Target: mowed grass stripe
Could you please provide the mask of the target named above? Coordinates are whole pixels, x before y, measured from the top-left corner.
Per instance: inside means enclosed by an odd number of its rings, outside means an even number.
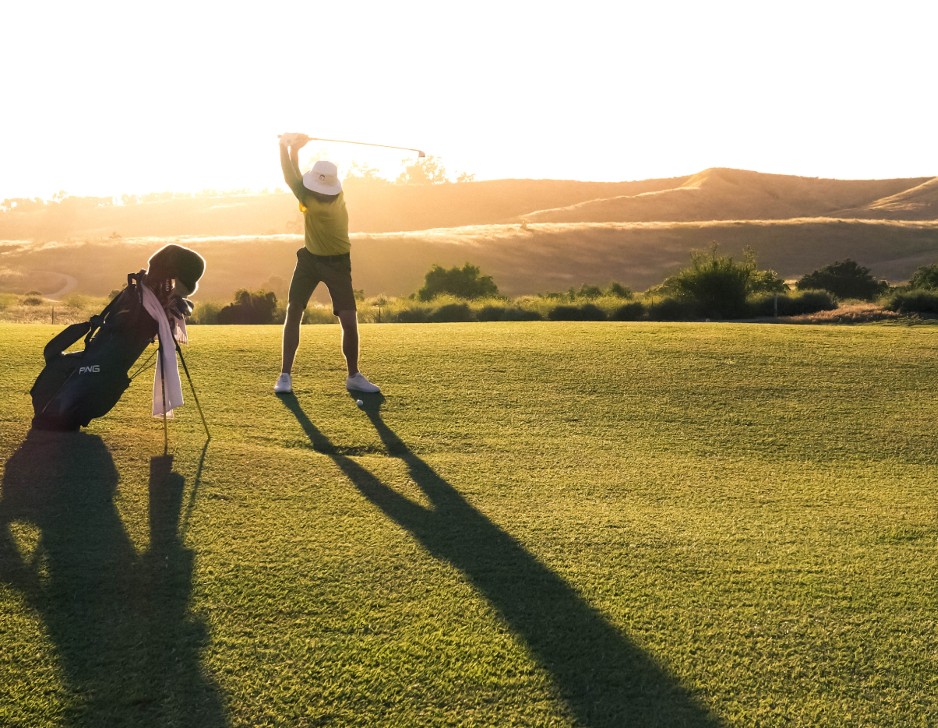
[[[380,409],[359,410],[344,389],[336,326],[304,327],[293,402],[271,392],[279,361],[278,327],[193,327],[185,355],[214,437],[207,449],[192,398],[169,425],[173,469],[160,471],[162,424],[148,417],[152,373],[142,374],[111,413],[93,424],[68,453],[72,464],[54,467],[26,437],[31,410],[26,393],[41,365],[41,348],[57,327],[0,326],[9,367],[0,430],[4,466],[0,563],[0,674],[0,719],[30,723],[62,719],[74,725],[148,721],[240,725],[716,725],[930,725],[936,717],[935,516],[936,327],[805,327],[702,324],[539,323],[363,326],[363,368],[387,393]],[[86,528],[49,503],[57,497],[98,529]],[[86,636],[114,640],[95,653]]]

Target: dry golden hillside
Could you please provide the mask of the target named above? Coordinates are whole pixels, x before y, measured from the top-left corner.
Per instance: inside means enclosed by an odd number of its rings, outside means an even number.
[[[849,221],[829,219],[801,219],[782,221],[717,221],[686,223],[552,223],[473,226],[393,233],[357,233],[352,236],[355,285],[369,294],[405,295],[417,291],[431,265],[453,266],[471,262],[493,277],[502,292],[511,295],[557,291],[585,283],[606,284],[614,280],[640,291],[654,285],[689,262],[689,251],[719,243],[722,251],[739,257],[746,246],[755,250],[760,265],[777,270],[785,278],[795,278],[834,261],[850,257],[871,268],[877,276],[896,282],[907,279],[918,266],[938,262],[938,222]],[[145,267],[148,257],[168,240],[163,238],[139,238],[115,242],[8,244],[0,248],[0,290],[34,290],[61,295],[72,291],[103,294],[121,286],[125,274]],[[208,266],[198,294],[204,299],[229,299],[236,288],[268,288],[283,296],[302,238],[298,235],[226,237],[175,237],[171,240],[191,247],[204,256]]]
[[[858,210],[870,209],[883,198],[906,194],[922,185],[924,180],[846,181],[765,174],[727,169],[710,169],[692,176],[672,187],[638,194],[595,199],[555,208],[533,211],[523,216],[530,222],[625,222],[789,219],[812,217],[874,217],[874,214],[855,215]],[[932,202],[931,219],[938,217],[938,200]],[[902,219],[902,215],[886,215],[891,219]]]
[[[852,210],[845,210],[843,214],[854,214],[858,217],[877,218],[932,220],[938,217],[938,178],[932,178],[915,187],[901,191],[890,196],[879,199],[863,208]]]
[[[415,186],[352,179],[346,185],[352,225],[355,284],[369,294],[405,295],[417,290],[431,264],[450,266],[471,262],[493,277],[503,292],[513,295],[560,290],[585,283],[604,284],[613,280],[642,291],[688,263],[690,251],[716,243],[728,254],[740,255],[745,246],[754,249],[760,264],[792,279],[839,259],[852,258],[895,283],[907,279],[918,266],[938,262],[938,179],[837,181],[713,168],[685,178],[613,183],[518,180]],[[145,267],[148,256],[168,241],[189,245],[207,257],[208,267],[199,295],[227,300],[237,288],[268,287],[283,295],[301,239],[301,218],[291,195],[279,192],[253,195],[153,196],[116,206],[109,200],[71,199],[46,204],[27,201],[0,211],[0,291],[36,290],[59,297],[73,291],[102,295],[120,286],[126,273]]]
[[[263,235],[300,232],[302,224],[295,198],[287,191],[258,194],[151,195],[115,204],[112,200],[99,198],[69,198],[56,202],[39,203],[29,200],[8,201],[0,213],[0,240],[24,240],[44,242],[188,235],[208,236]],[[430,185],[400,185],[379,180],[352,179],[345,184],[352,232],[388,232],[511,222],[532,210],[618,195],[631,195],[668,188],[685,180],[653,180],[638,182],[601,183],[546,180],[508,180]]]

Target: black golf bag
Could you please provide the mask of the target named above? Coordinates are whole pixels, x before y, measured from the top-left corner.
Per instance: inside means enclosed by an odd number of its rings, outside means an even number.
[[[173,288],[173,279],[187,281],[181,290],[191,294],[204,267],[204,262],[195,252],[173,245],[162,249],[150,259],[149,272],[129,273],[127,286],[98,314],[86,322],[70,325],[47,343],[43,352],[45,365],[30,391],[34,409],[33,428],[49,430],[76,430],[110,411],[130,384],[129,370],[158,334],[158,324],[143,306],[143,285],[155,286],[166,294]],[[191,313],[191,305],[184,297],[163,295],[164,300],[182,317]],[[81,352],[63,353],[83,336],[85,346]],[[177,260],[183,260],[191,267],[180,277]]]

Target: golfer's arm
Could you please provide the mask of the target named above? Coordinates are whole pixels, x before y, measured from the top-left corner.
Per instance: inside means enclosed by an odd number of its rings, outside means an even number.
[[[290,150],[286,147],[280,146],[280,156],[281,164],[285,181],[297,198],[301,201],[303,200],[304,188],[301,175],[299,169],[297,153]]]

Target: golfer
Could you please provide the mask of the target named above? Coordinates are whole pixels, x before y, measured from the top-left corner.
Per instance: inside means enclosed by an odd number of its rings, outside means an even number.
[[[292,392],[292,369],[299,343],[301,323],[304,311],[315,288],[321,281],[327,286],[333,305],[333,311],[340,321],[342,332],[342,348],[348,371],[346,386],[349,391],[376,393],[381,390],[365,378],[358,368],[359,340],[356,303],[352,287],[347,209],[336,166],[329,161],[317,161],[309,172],[300,174],[297,153],[310,139],[304,134],[285,134],[280,137],[280,157],[285,181],[299,201],[305,222],[305,245],[297,251],[297,262],[290,285],[282,343],[282,369],[274,387],[276,394]]]

